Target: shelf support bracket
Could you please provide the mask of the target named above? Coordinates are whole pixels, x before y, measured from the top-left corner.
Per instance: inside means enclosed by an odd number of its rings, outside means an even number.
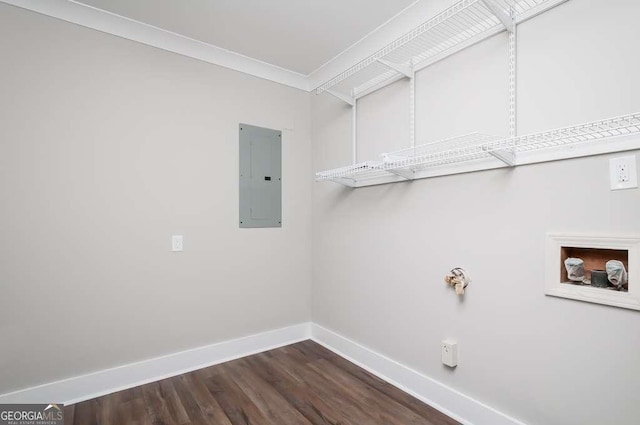
[[[337,177],[332,179],[332,181],[343,185],[349,187],[355,188],[356,186],[356,184],[354,180],[342,177]]]
[[[348,105],[353,106],[355,105],[355,99],[333,90],[328,89],[326,92],[339,99],[347,103]]]
[[[391,169],[387,169],[386,171],[393,174],[401,177],[406,179],[407,180],[413,180],[415,177],[415,172],[412,170],[407,170]]]
[[[483,148],[488,153],[494,157],[501,161],[510,167],[515,167],[516,163],[516,157],[514,152],[506,150],[490,150]]]
[[[414,71],[409,67],[391,62],[381,59],[377,59],[377,63],[378,62],[391,69],[403,75],[408,78],[412,79],[414,76]]]
[[[509,32],[513,32],[515,25],[513,20],[509,13],[508,13],[495,3],[494,0],[482,0],[482,2],[501,22]]]

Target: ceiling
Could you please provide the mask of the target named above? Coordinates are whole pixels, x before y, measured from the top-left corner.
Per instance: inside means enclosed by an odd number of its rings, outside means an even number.
[[[415,2],[416,0],[373,1],[369,0],[75,0],[81,3],[232,51],[236,53],[306,75],[320,67]]]

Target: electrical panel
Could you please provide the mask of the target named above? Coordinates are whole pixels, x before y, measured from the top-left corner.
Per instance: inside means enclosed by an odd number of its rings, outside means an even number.
[[[281,171],[282,131],[269,129],[243,124],[239,124],[239,169],[240,173],[239,188],[239,209],[240,213],[239,226],[243,228],[281,227],[282,215],[282,180]]]

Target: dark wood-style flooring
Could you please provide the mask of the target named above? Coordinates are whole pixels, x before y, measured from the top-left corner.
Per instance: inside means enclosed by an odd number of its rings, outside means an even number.
[[[65,407],[65,425],[379,425],[453,425],[459,423],[310,340],[299,343],[258,354],[72,405]]]

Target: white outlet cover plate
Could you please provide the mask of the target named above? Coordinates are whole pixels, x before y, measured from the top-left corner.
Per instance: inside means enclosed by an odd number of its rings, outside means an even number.
[[[179,252],[183,251],[183,236],[181,235],[173,235],[172,238],[172,251],[175,252]]]
[[[456,367],[458,363],[458,347],[457,342],[449,339],[442,341],[441,345],[442,363],[450,367]]]
[[[620,157],[610,159],[610,172],[611,190],[633,189],[638,187],[637,172],[637,163],[635,154],[630,156]],[[629,178],[625,181],[619,181],[618,174],[619,166],[626,166],[626,173]]]

